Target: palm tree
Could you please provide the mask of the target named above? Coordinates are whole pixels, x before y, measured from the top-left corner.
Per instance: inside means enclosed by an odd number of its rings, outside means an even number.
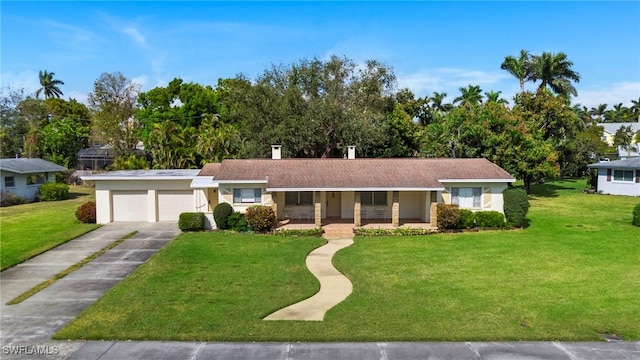
[[[60,98],[64,94],[57,85],[64,85],[64,81],[52,78],[56,73],[45,71],[39,71],[39,79],[41,87],[36,92],[36,98],[38,98],[41,93],[44,93],[45,99],[52,97]]]
[[[605,114],[607,110],[607,104],[600,104],[596,107],[592,107],[589,111],[590,116],[595,116],[595,120],[599,123],[603,122],[603,117]]]
[[[482,103],[482,92],[481,88],[477,85],[468,85],[468,87],[464,88],[463,87],[459,88],[462,95],[454,99],[454,103],[461,102],[460,106],[469,105],[477,105]]]
[[[495,102],[501,104],[506,104],[509,102],[505,99],[500,97],[501,91],[496,92],[492,90],[484,93],[487,99],[487,102]]]
[[[528,78],[530,74],[530,62],[531,56],[527,50],[521,50],[518,58],[511,56],[506,56],[505,59],[501,65],[501,69],[505,70],[517,78],[518,78],[520,84],[521,92],[524,93],[524,83]]]
[[[447,95],[447,93],[443,92],[442,93],[434,92],[432,97],[431,100],[433,109],[437,112],[446,112],[451,110],[452,106],[451,104],[446,104],[444,103],[444,99]]]
[[[630,109],[635,119],[634,121],[636,121],[640,122],[640,98],[637,99],[639,100],[631,100],[632,104],[633,104]]]
[[[528,80],[535,81],[540,80],[541,82],[539,89],[544,89],[548,86],[554,93],[565,96],[572,95],[577,97],[577,92],[571,81],[579,82],[580,78],[579,74],[571,69],[573,62],[567,59],[567,54],[560,52],[556,54],[544,52],[539,56],[532,56],[530,63],[531,65],[529,71]]]

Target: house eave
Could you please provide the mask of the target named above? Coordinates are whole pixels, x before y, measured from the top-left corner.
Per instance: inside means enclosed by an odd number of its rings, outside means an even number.
[[[321,188],[308,188],[298,187],[286,188],[268,187],[265,189],[269,192],[275,192],[312,191],[356,191],[442,191],[446,189],[443,187],[341,187],[333,188],[329,187]]]
[[[503,178],[499,179],[439,179],[437,180],[443,183],[513,183],[517,180],[515,178],[505,179],[507,178]]]

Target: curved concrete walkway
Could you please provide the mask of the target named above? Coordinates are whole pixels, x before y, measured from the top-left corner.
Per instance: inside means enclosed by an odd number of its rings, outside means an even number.
[[[312,251],[306,258],[306,264],[311,273],[320,281],[320,291],[313,296],[307,299],[284,308],[273,313],[264,318],[264,320],[292,320],[315,321],[322,321],[326,312],[333,307],[344,300],[352,291],[352,285],[349,279],[347,278],[334,267],[332,262],[333,255],[338,251],[353,244],[353,239],[330,239],[327,244]]]

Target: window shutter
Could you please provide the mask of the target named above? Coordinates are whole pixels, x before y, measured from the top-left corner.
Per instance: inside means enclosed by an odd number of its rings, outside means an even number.
[[[242,201],[241,194],[241,190],[239,189],[234,189],[233,192],[233,202],[236,203],[241,203]]]
[[[451,189],[451,193],[452,197],[451,200],[451,204],[459,204],[459,188],[454,188],[456,187],[452,188]]]
[[[259,188],[255,188],[254,191],[254,202],[256,203],[260,203],[262,202],[261,195],[261,189]]]
[[[607,169],[607,181],[609,182],[611,181],[612,171],[611,169]]]
[[[640,183],[640,169],[638,170],[636,170],[635,184],[636,183]]]

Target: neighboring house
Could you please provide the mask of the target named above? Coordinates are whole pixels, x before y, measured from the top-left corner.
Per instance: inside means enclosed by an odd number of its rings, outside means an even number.
[[[604,128],[602,139],[605,142],[610,146],[613,146],[615,133],[623,126],[630,126],[632,130],[636,133],[640,130],[640,122],[631,122],[627,123],[600,123],[596,125],[601,126]],[[640,140],[636,135],[636,142]]]
[[[636,196],[640,196],[640,157],[619,160],[602,162],[588,165],[589,168],[596,169],[598,172],[597,187],[598,192],[606,194]]]
[[[319,226],[333,220],[352,221],[356,227],[368,220],[387,222],[399,227],[405,219],[435,224],[435,207],[437,203],[454,203],[474,211],[485,210],[503,211],[503,190],[515,179],[503,169],[485,159],[429,159],[407,158],[381,159],[355,159],[355,147],[350,147],[348,159],[280,159],[281,146],[274,146],[272,159],[232,159],[217,163],[206,164],[201,171],[179,170],[166,170],[106,173],[82,178],[96,182],[97,217],[99,223],[134,220],[143,221],[177,220],[179,213],[185,211],[204,212],[213,228],[212,210],[221,202],[228,202],[237,211],[244,212],[251,205],[267,205],[273,208],[279,219],[292,219],[312,222]],[[161,215],[169,213],[169,206],[173,212],[170,217]],[[172,199],[162,200],[166,195],[173,195]],[[139,208],[132,212],[133,204]]]
[[[640,157],[640,143],[634,143],[627,149],[626,149],[622,146],[618,146],[617,151],[619,160],[620,159],[631,158],[636,157]]]
[[[38,193],[40,185],[46,182],[55,182],[55,173],[68,170],[66,168],[45,160],[37,158],[10,158],[6,159],[0,159],[0,192],[4,198],[7,193],[24,198],[28,201],[34,201]]]

